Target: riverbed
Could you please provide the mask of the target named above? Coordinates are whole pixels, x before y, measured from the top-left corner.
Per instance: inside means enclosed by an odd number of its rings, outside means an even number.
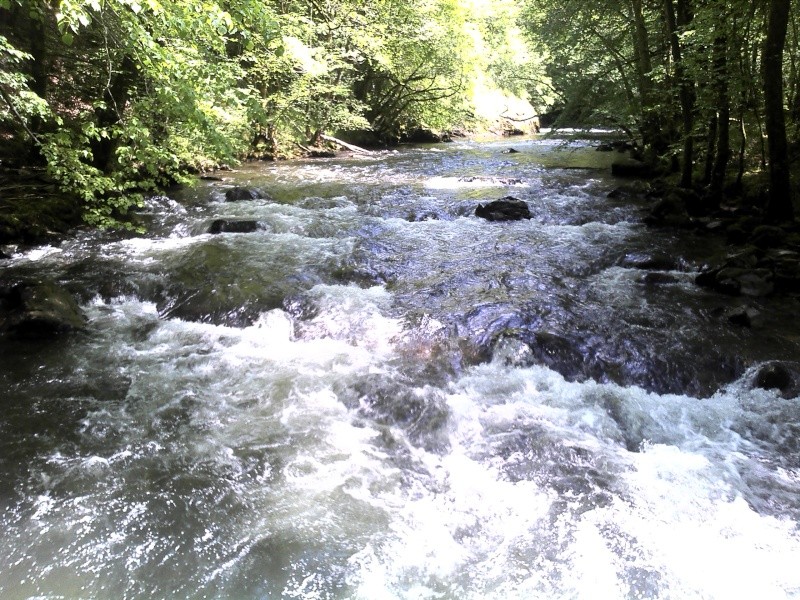
[[[140,236],[81,234],[56,245],[19,251],[0,268],[2,278],[49,277],[71,289],[88,317],[88,330],[45,343],[3,341],[0,347],[0,507],[0,597],[7,599],[271,598],[360,599],[715,599],[800,597],[800,405],[797,398],[752,386],[756,371],[768,361],[797,361],[800,356],[800,318],[796,299],[724,297],[695,286],[694,277],[725,244],[688,231],[648,229],[641,221],[650,203],[645,185],[612,179],[605,156],[585,141],[538,138],[424,146],[360,156],[279,163],[253,163],[148,201],[140,216],[148,232]],[[527,201],[533,218],[504,224],[474,217],[477,204],[507,196]],[[254,222],[249,233],[207,233],[218,220]],[[259,189],[261,199],[226,203],[224,193],[236,185]],[[744,303],[756,316],[752,327],[736,326],[724,316]]]

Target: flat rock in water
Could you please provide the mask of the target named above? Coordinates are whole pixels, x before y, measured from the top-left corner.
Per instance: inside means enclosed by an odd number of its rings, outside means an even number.
[[[509,196],[486,204],[479,204],[475,211],[475,215],[490,221],[509,221],[527,219],[532,217],[527,203],[521,200]]]

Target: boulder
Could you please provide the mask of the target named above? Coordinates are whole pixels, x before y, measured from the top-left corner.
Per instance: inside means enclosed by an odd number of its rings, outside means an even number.
[[[656,203],[651,210],[650,213],[644,220],[647,225],[657,227],[666,227],[687,228],[692,224],[684,203],[681,198],[675,195],[669,195]]]
[[[611,164],[611,172],[613,176],[625,178],[641,178],[645,179],[654,177],[654,170],[648,163],[631,158],[616,160]]]
[[[740,306],[727,311],[724,316],[729,323],[748,328],[752,327],[753,320],[759,313],[759,311],[749,306]]]
[[[760,297],[770,295],[775,289],[773,272],[769,269],[759,268],[745,268],[726,265],[721,268],[713,269],[702,272],[694,279],[697,285],[710,288],[716,291],[730,295],[744,295],[752,297]]]
[[[86,322],[86,318],[73,296],[65,289],[53,281],[21,283],[7,290],[0,305],[0,331],[18,339],[48,339],[61,334],[84,329]]]
[[[560,335],[547,331],[537,331],[532,339],[526,339],[534,358],[534,363],[544,365],[558,372],[567,379],[571,381],[584,379],[585,358],[576,342]]]
[[[260,225],[258,221],[252,220],[243,220],[217,219],[212,222],[207,231],[207,233],[213,234],[228,233],[251,233],[260,229]]]
[[[475,211],[475,216],[491,221],[510,221],[528,219],[532,217],[527,203],[523,201],[510,196],[501,199],[493,201],[485,205],[480,203]]]
[[[256,188],[248,187],[239,187],[237,186],[226,191],[225,196],[226,201],[230,202],[260,199],[265,197],[262,191]]]
[[[752,385],[753,388],[758,388],[767,390],[776,389],[782,392],[786,395],[796,394],[797,367],[790,364],[777,361],[772,361],[761,366],[756,373]]]
[[[763,249],[781,247],[787,242],[788,234],[782,228],[769,225],[758,225],[753,231],[749,238],[748,242],[754,246]]]
[[[797,253],[784,251],[775,256],[773,264],[774,280],[776,291],[784,293],[795,293],[800,292],[800,257]]]
[[[586,378],[585,367],[586,360],[577,341],[550,331],[541,331],[519,330],[510,329],[502,334],[493,348],[492,357],[501,359],[504,363],[512,366],[525,367],[533,365],[543,365],[557,372],[570,381],[582,380]]]
[[[762,224],[758,217],[751,215],[744,215],[744,216],[729,224],[726,231],[728,241],[733,244],[742,244],[746,243],[755,230]]]
[[[403,138],[404,142],[415,144],[436,143],[451,142],[452,140],[449,135],[435,132],[429,129],[421,128],[417,128],[407,132]]]

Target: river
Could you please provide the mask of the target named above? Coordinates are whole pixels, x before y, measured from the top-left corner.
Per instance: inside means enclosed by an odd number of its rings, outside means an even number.
[[[48,275],[78,295],[88,318],[87,331],[44,344],[3,341],[0,363],[0,598],[14,599],[291,598],[328,599],[800,599],[800,403],[773,390],[753,389],[754,372],[767,361],[800,358],[800,313],[794,298],[728,298],[696,287],[693,278],[722,243],[690,232],[648,229],[641,223],[648,200],[634,193],[608,194],[625,183],[608,176],[607,158],[584,142],[540,138],[427,146],[358,157],[248,165],[147,202],[144,237],[82,234],[59,244],[18,252],[1,267],[4,279]],[[472,215],[478,203],[511,195],[529,202],[533,219],[509,223],[486,222]],[[258,222],[253,233],[204,233],[217,218]],[[730,324],[724,312],[743,303],[760,314],[751,329]],[[269,198],[225,203],[225,191],[236,185],[258,186]]]

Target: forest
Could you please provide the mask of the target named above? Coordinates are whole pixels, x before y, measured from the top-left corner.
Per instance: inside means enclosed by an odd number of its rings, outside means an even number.
[[[800,151],[800,13],[790,0],[735,0],[720,2],[693,0],[604,0],[600,2],[531,0],[302,0],[173,1],[145,0],[1,0],[0,11],[0,127],[4,196],[0,210],[0,235],[7,238],[50,225],[40,202],[31,207],[30,194],[16,184],[34,181],[57,193],[48,212],[80,218],[91,226],[126,226],[125,214],[148,193],[201,172],[250,158],[285,158],[322,145],[322,135],[342,135],[360,143],[391,144],[414,139],[422,132],[441,134],[492,129],[514,103],[527,103],[544,122],[559,127],[611,127],[637,143],[640,157],[674,175],[682,188],[698,188],[707,207],[717,206],[724,196],[740,194],[746,177],[758,173],[751,193],[773,222],[793,219],[792,178]]]

